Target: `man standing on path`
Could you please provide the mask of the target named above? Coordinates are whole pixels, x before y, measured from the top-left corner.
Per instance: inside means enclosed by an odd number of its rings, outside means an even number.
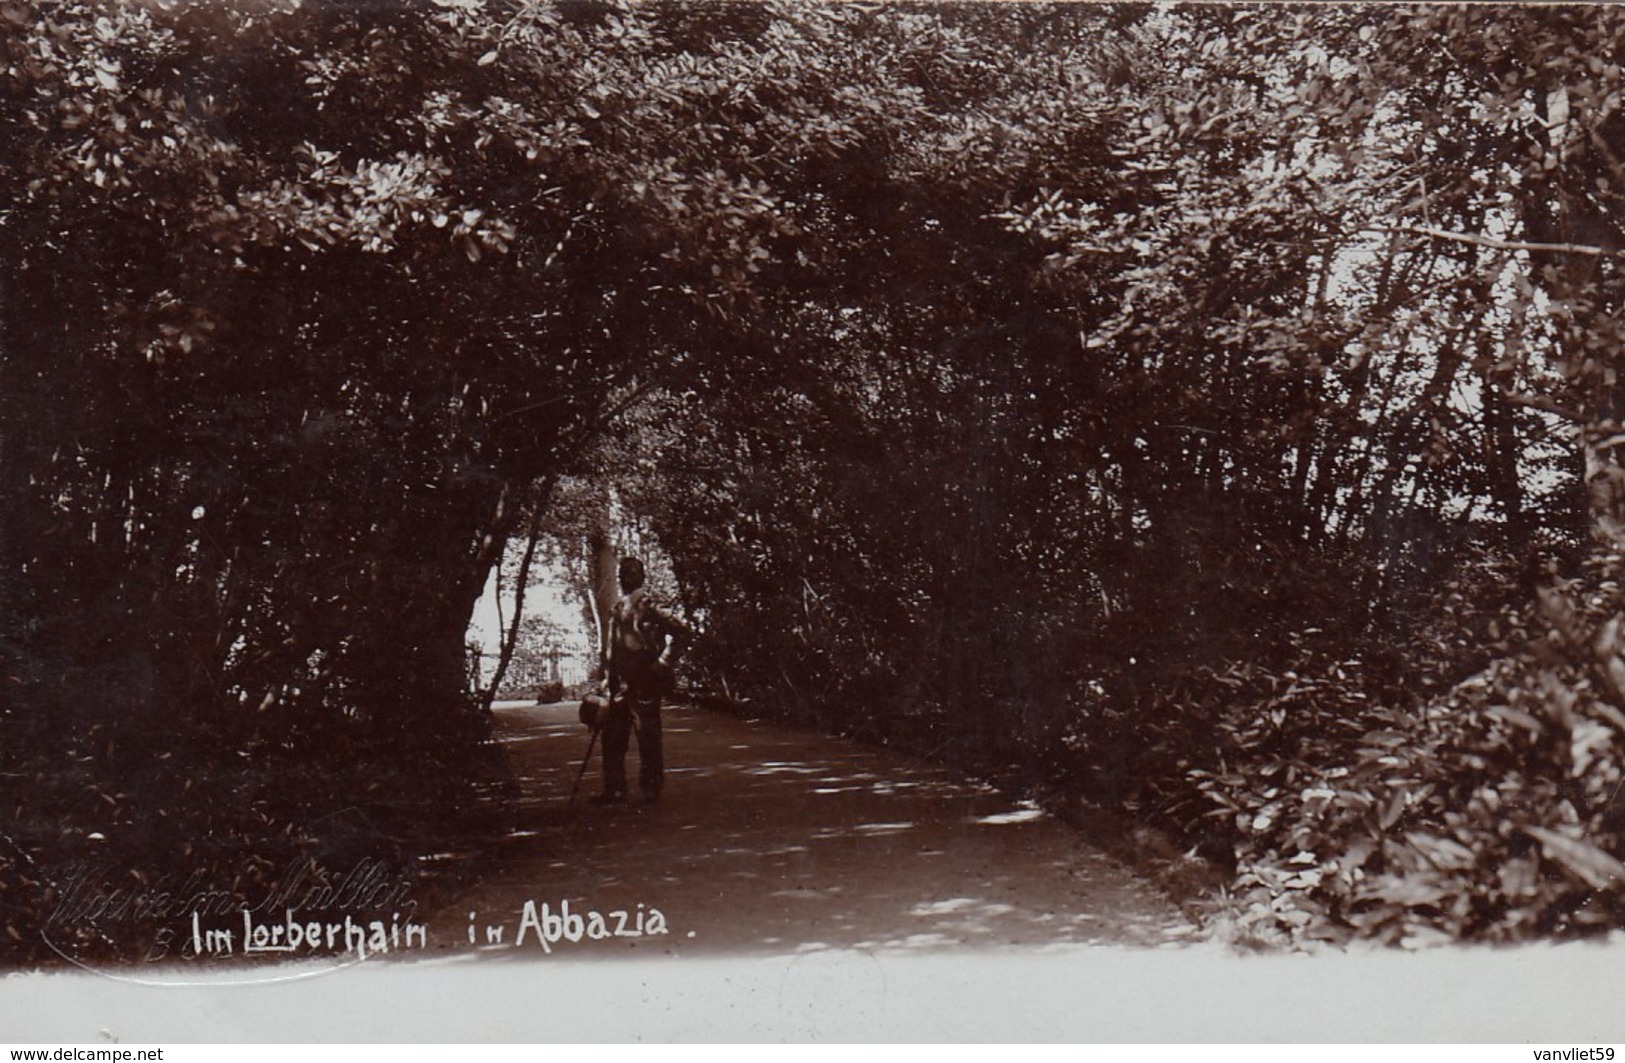
[[[645,588],[645,567],[638,558],[622,558],[617,573],[622,594],[611,610],[604,650],[604,663],[610,701],[603,725],[603,792],[593,799],[596,804],[624,803],[627,798],[626,756],[634,723],[638,741],[640,790],[645,803],[659,800],[663,786],[663,759],[660,699],[674,685],[674,664],[690,632],[686,624],[651,601]]]

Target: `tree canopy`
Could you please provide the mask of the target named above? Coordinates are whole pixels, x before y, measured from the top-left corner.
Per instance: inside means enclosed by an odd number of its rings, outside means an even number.
[[[1607,7],[722,4],[515,0],[0,3],[0,663],[0,752],[19,896],[50,896],[52,871],[96,840],[136,855],[164,845],[239,881],[272,837],[287,851],[329,851],[332,808],[413,805],[471,808],[483,714],[463,657],[469,615],[508,541],[540,527],[584,543],[609,496],[669,561],[682,603],[705,630],[693,673],[739,703],[965,763],[1010,785],[1118,806],[1180,835],[1235,875],[1253,933],[1410,941],[1611,926],[1622,875],[1617,792],[1625,707],[1616,577],[1625,506],[1619,398],[1622,16]],[[412,847],[403,829],[344,843]]]

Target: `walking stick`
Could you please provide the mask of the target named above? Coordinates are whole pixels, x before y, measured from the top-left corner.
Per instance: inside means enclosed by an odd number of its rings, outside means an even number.
[[[591,757],[594,746],[601,728],[597,726],[591,730],[588,748],[573,786],[570,797],[570,805],[572,808]]]
[[[571,791],[569,802],[573,806],[600,731],[605,725],[611,703],[611,699],[603,694],[595,692],[586,696],[581,703],[579,714],[581,721],[589,726],[590,734],[589,745]]]

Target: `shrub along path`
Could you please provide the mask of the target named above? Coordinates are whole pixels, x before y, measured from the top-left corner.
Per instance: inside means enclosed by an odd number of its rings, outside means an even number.
[[[482,948],[540,952],[534,925],[527,928],[523,950],[512,948],[531,901],[536,919],[560,930],[543,915],[600,912],[613,932],[618,911],[627,913],[626,930],[661,915],[667,934],[554,943],[554,955],[784,953],[839,948],[918,950],[972,946],[1064,947],[1104,943],[1154,945],[1190,939],[1196,928],[1153,887],[1083,841],[1067,825],[952,771],[882,749],[690,706],[666,708],[667,793],[659,805],[596,807],[587,801],[600,784],[597,750],[573,808],[568,795],[589,739],[571,704],[497,706],[497,734],[519,785],[513,832],[501,842],[489,869],[463,897],[430,916],[430,939],[444,949],[467,949],[470,926]],[[486,942],[486,926],[503,928],[502,945]],[[636,779],[635,742],[628,769]]]

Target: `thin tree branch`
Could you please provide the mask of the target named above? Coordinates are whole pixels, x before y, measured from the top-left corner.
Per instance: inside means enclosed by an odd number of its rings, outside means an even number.
[[[1400,226],[1394,227],[1371,228],[1364,231],[1383,233],[1406,233],[1507,251],[1520,251],[1625,258],[1625,249],[1580,244],[1510,241],[1476,234],[1455,232],[1428,226]]]
[[[1584,423],[1585,419],[1582,415],[1561,405],[1554,400],[1544,396],[1527,394],[1503,389],[1499,394],[1507,401],[1516,405],[1552,414],[1576,424]]]

